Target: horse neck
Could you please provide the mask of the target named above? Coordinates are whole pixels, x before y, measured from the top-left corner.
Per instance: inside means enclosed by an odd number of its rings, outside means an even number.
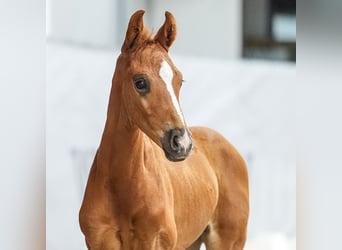
[[[107,118],[98,153],[97,158],[105,175],[117,178],[121,178],[123,175],[126,178],[135,174],[138,172],[137,168],[141,167],[143,161],[144,147],[144,134],[135,126],[130,123],[121,101],[121,91],[119,85],[113,82],[113,84],[108,107]]]

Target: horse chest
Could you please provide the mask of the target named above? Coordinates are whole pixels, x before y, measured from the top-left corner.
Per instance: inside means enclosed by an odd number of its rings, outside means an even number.
[[[148,175],[143,177],[137,178],[130,185],[120,184],[118,188],[114,188],[111,194],[112,206],[114,212],[110,215],[114,217],[115,225],[122,249],[165,249],[157,246],[174,244],[175,233],[176,231],[173,219],[171,201],[168,190],[169,186],[162,181],[155,178],[155,176]],[[138,245],[138,248],[133,247]]]
[[[112,191],[108,193],[109,198],[112,202],[113,212],[114,210],[113,216],[116,216],[123,223],[131,223],[133,224],[142,218],[146,221],[147,220],[152,221],[162,213],[171,203],[170,188],[170,184],[167,183],[159,177],[152,174],[146,174],[140,175],[134,178],[115,183]]]
[[[174,214],[178,232],[179,240],[186,242],[190,239],[195,240],[203,231],[208,224],[213,215],[218,201],[218,185],[215,173],[208,163],[204,161],[197,161],[199,162],[191,161],[191,156],[187,165],[182,168],[174,169],[170,170],[170,175],[172,175],[174,200]]]

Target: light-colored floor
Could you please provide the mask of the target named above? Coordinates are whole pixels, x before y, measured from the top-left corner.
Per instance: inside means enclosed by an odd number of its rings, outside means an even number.
[[[248,61],[231,61],[184,57],[175,55],[173,59],[178,68],[182,71],[185,81],[181,93],[180,102],[188,125],[202,125],[218,130],[238,148],[248,163],[250,178],[251,212],[249,224],[249,238],[246,249],[251,250],[295,250],[295,198],[296,182],[294,130],[295,64]],[[95,150],[99,142],[104,124],[111,81],[118,53],[113,51],[93,50],[50,43],[47,48],[47,121],[46,128],[47,150],[46,155],[47,165],[46,184],[47,192],[47,249],[84,249],[84,241],[78,225],[78,211],[81,201],[85,179]]]

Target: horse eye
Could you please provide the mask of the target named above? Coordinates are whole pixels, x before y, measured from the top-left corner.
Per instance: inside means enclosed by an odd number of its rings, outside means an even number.
[[[150,92],[150,85],[148,80],[145,76],[139,75],[134,78],[134,84],[136,89],[139,94],[143,96]]]
[[[146,86],[146,83],[144,79],[140,79],[136,81],[135,80],[135,85],[138,90],[142,90],[146,88],[147,84]]]

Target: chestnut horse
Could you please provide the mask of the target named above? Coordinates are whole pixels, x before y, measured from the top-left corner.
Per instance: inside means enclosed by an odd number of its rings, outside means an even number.
[[[79,217],[81,229],[85,236],[87,247],[92,250],[120,250],[199,249],[203,242],[209,250],[242,250],[245,243],[249,208],[248,178],[245,162],[235,148],[222,136],[209,128],[197,127],[187,128],[178,100],[183,75],[175,66],[167,53],[176,36],[175,20],[171,13],[165,12],[165,22],[153,38],[143,26],[144,10],[139,10],[132,15],[113,77],[106,122],[100,145],[91,168]]]

